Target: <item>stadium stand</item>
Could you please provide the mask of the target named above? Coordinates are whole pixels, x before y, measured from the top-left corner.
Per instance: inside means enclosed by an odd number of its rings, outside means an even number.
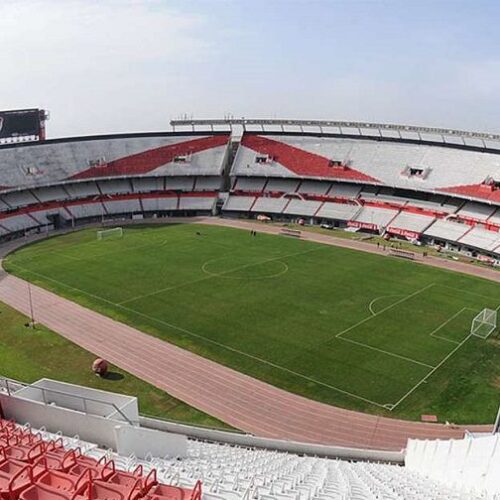
[[[292,452],[244,446],[217,440],[211,442],[186,436],[145,429],[140,425],[117,420],[109,423],[115,425],[116,446],[132,451],[127,456],[113,448],[104,449],[88,438],[72,437],[49,428],[55,424],[47,422],[49,429],[26,422],[21,425],[12,420],[0,419],[0,489],[4,498],[11,500],[70,500],[74,498],[129,500],[176,500],[295,499],[324,500],[328,499],[355,500],[493,499],[500,490],[497,469],[500,464],[499,436],[489,435],[446,441],[409,440],[404,466],[384,463],[296,454]],[[33,412],[33,419],[48,415],[40,398],[32,394],[33,401],[21,403],[29,406],[22,410],[16,402],[17,393],[33,392],[36,387],[50,387],[45,379],[44,385],[24,387],[10,395],[2,394],[2,402],[9,413]],[[73,392],[58,393],[59,399],[72,407],[78,403]],[[96,417],[80,413],[81,431],[91,434],[84,426],[92,425]],[[68,416],[75,411],[57,405],[49,411]],[[74,386],[90,405],[92,393]],[[141,442],[126,437],[141,435]],[[149,447],[162,453],[147,451]]]
[[[495,211],[496,207],[489,205],[483,205],[479,203],[475,202],[468,202],[455,213],[461,218],[484,221],[488,219]]]
[[[167,175],[220,175],[229,135],[224,134],[195,136],[164,134],[145,136],[131,134],[120,136],[90,137],[58,140],[2,146],[1,150],[2,172],[2,185],[10,187],[44,185],[75,179],[83,179],[136,174]]]
[[[233,211],[240,212],[248,212],[254,203],[255,201],[255,197],[245,196],[231,196],[227,198],[227,199],[223,207],[225,211],[229,212]]]
[[[432,237],[436,239],[444,240],[453,242],[459,240],[466,232],[470,230],[470,226],[462,223],[453,222],[449,220],[436,220],[425,232],[426,235]]]
[[[98,182],[99,189],[100,193],[105,194],[114,194],[127,193],[131,192],[131,185],[129,180],[125,179],[119,180],[110,180],[106,182]]]
[[[273,213],[280,214],[288,203],[289,201],[287,198],[283,197],[276,198],[272,197],[263,196],[257,198],[250,210],[254,212],[265,213]]]
[[[491,231],[484,229],[480,227],[474,227],[460,238],[458,242],[464,245],[476,248],[481,250],[485,250],[489,252],[493,252],[500,244],[500,233],[496,231]]]
[[[387,228],[389,232],[396,234],[402,234],[398,231],[404,231],[419,234],[423,233],[430,225],[434,221],[433,217],[410,212],[401,212],[391,221]]]
[[[346,204],[325,202],[321,207],[317,213],[317,217],[326,219],[339,220],[350,220],[356,217],[357,214],[362,210],[361,206],[354,204]]]
[[[500,433],[491,435],[470,435],[461,440],[409,440],[407,447],[405,459],[405,465],[408,470],[417,472],[427,478],[448,484],[452,487],[466,491],[485,491],[495,494],[500,492],[500,479],[498,472],[500,465]]]
[[[322,204],[322,201],[316,201],[297,199],[291,199],[284,209],[283,213],[290,214],[313,217],[318,211]]]
[[[365,206],[357,215],[353,220],[362,224],[370,224],[375,226],[379,229],[384,228],[392,222],[398,213],[399,211],[382,208],[367,206]]]

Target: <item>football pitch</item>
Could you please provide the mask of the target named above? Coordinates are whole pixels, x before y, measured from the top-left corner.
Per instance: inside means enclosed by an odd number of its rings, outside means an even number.
[[[29,245],[8,256],[4,265],[10,272],[151,334],[280,387],[323,402],[384,415],[418,418],[422,413],[435,413],[443,420],[472,423],[492,422],[498,408],[500,389],[500,338],[496,331],[487,340],[470,335],[472,319],[484,308],[497,309],[500,305],[500,287],[496,283],[384,256],[380,256],[279,236],[259,234],[252,237],[248,231],[204,225],[176,224],[126,227],[122,235],[98,240],[95,229],[80,231]]]

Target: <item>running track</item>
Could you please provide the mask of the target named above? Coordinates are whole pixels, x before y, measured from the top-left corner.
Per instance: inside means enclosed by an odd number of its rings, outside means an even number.
[[[259,436],[305,442],[377,449],[401,450],[409,437],[430,438],[462,437],[465,428],[405,421],[359,413],[316,402],[282,390],[189,352],[116,321],[36,286],[31,286],[36,320],[84,348],[165,391],[177,398],[240,429]],[[27,282],[0,270],[0,300],[29,316],[29,308]],[[377,251],[373,245],[314,234],[309,234],[307,239],[369,251]],[[250,227],[250,223],[210,219],[205,222]],[[482,275],[489,269],[467,266],[466,272]],[[426,263],[433,265],[458,263],[427,258]],[[492,426],[467,426],[471,430],[490,430]],[[265,232],[278,232],[279,228],[266,225]],[[259,232],[265,228],[256,224]],[[496,272],[495,281],[499,280]]]

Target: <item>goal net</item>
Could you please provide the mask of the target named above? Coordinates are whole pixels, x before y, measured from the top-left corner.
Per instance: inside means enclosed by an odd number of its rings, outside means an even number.
[[[497,325],[497,312],[498,311],[486,308],[474,317],[472,322],[471,329],[471,334],[479,337],[485,339],[496,329]]]
[[[100,240],[111,238],[121,238],[123,235],[123,230],[120,226],[115,228],[108,229],[104,230],[101,230],[97,231],[97,239]]]

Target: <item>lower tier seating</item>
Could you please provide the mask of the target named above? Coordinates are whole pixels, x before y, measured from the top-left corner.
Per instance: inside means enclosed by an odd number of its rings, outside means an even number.
[[[228,500],[245,499],[268,500],[446,500],[493,500],[497,485],[491,476],[490,492],[475,487],[478,483],[467,488],[458,487],[459,483],[446,485],[446,480],[437,474],[432,479],[429,471],[420,472],[421,456],[434,442],[427,442],[423,449],[420,442],[412,442],[407,467],[378,463],[300,456],[290,453],[189,439],[187,456],[182,458],[170,454],[168,449],[162,457],[148,455],[146,459],[139,459],[133,455],[126,457],[88,442],[39,429],[19,425],[12,421],[0,420],[0,495],[7,500],[203,500]],[[459,479],[460,471],[458,467],[454,472]]]

